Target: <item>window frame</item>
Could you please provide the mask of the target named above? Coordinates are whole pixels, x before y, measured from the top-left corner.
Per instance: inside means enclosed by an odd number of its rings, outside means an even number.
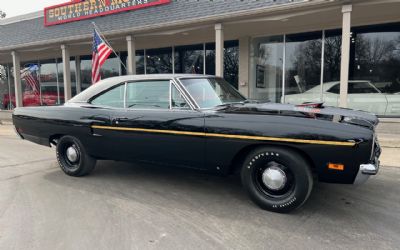
[[[170,89],[170,109],[173,110],[180,110],[185,111],[190,110],[194,110],[194,109],[188,100],[186,96],[185,96],[181,90],[179,90],[177,86],[171,80]],[[180,96],[184,99],[186,103],[188,108],[178,107],[173,107],[172,105],[173,101],[172,103],[173,86],[177,90]]]
[[[327,89],[325,92],[327,93],[336,94],[340,94],[340,83],[337,83]],[[339,86],[339,92],[338,93],[334,92],[332,92],[332,89],[337,88],[335,87]]]
[[[124,104],[124,108],[128,110],[171,110],[171,102],[172,104],[171,95],[171,80],[169,79],[144,79],[146,80],[141,80],[129,81],[125,82]],[[166,108],[156,108],[158,107],[150,108],[143,108],[127,107],[127,96],[128,84],[140,83],[145,82],[156,82],[159,81],[165,81],[165,82],[169,81],[168,92],[169,97],[168,106],[170,107]]]
[[[116,107],[105,105],[97,104],[93,104],[92,102],[99,97],[109,92],[110,91],[123,85],[125,85],[124,88],[124,93],[123,107],[124,109],[126,105],[125,101],[126,89],[126,82],[123,82],[116,84],[94,95],[86,102],[89,103],[91,105],[99,107],[102,107],[116,109],[122,109],[120,108],[122,107]]]
[[[221,79],[227,82],[229,87],[234,89],[240,96],[244,98],[244,100],[248,100],[249,99],[244,96],[233,86],[222,77],[213,77],[211,76],[201,77],[201,75],[198,77],[181,77],[177,79],[182,87],[182,92],[185,92],[187,95],[192,101],[195,106],[194,110],[209,110],[214,108],[201,108],[199,104],[198,104],[196,100],[185,87],[181,80],[194,79]],[[187,103],[190,105],[191,105],[189,102]]]
[[[188,111],[192,111],[196,109],[191,102],[177,82],[173,79],[142,79],[144,80],[139,80],[127,81],[116,84],[106,89],[91,97],[88,101],[88,103],[95,106],[114,109],[137,110],[153,110]],[[140,82],[153,82],[156,81],[169,81],[169,106],[167,109],[163,108],[141,108],[127,107],[127,90],[128,84]],[[116,88],[120,87],[120,86],[124,85],[123,103],[123,107],[114,107],[105,105],[93,104],[92,102],[97,98]],[[185,109],[177,108],[172,107],[172,87],[173,85],[183,98],[188,105],[189,108]]]
[[[360,81],[354,82],[351,84],[350,85],[351,81],[349,81],[348,92],[348,94],[353,94],[351,95],[356,94],[356,95],[361,94],[381,94],[381,91],[377,88],[369,81]],[[352,85],[356,84],[358,83],[362,83],[369,87],[369,88],[374,90],[376,92],[369,92],[365,93],[363,92],[355,93],[350,92],[350,87]],[[356,89],[352,86],[353,88],[351,90],[355,90]]]

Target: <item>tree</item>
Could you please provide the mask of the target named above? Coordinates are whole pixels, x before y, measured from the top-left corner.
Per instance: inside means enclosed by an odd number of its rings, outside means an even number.
[[[6,13],[1,10],[0,11],[0,19],[5,18],[6,17]]]

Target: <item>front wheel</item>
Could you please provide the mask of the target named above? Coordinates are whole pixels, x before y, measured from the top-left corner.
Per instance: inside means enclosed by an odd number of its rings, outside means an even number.
[[[76,177],[83,176],[89,174],[94,168],[96,163],[96,159],[88,155],[81,142],[76,138],[72,136],[63,136],[57,143],[56,151],[58,163],[65,174]]]
[[[297,152],[287,148],[275,147],[262,147],[251,152],[244,161],[241,172],[241,179],[244,187],[253,201],[262,208],[271,211],[282,213],[287,213],[303,205],[310,195],[313,185],[313,179],[310,167],[306,160]]]

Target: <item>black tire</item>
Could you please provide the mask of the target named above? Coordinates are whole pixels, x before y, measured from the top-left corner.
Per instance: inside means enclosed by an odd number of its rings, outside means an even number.
[[[90,173],[94,168],[97,160],[87,154],[85,149],[80,141],[76,138],[72,136],[64,136],[58,140],[56,150],[57,159],[60,166],[64,173],[70,176],[78,177],[86,175]],[[68,148],[72,148],[72,152],[74,149],[77,155],[76,160],[71,160],[72,157],[67,155]]]
[[[307,162],[300,154],[293,150],[287,148],[270,146],[272,147],[264,147],[253,150],[245,159],[241,170],[241,179],[244,187],[253,201],[263,209],[275,212],[283,213],[287,213],[303,205],[310,195],[313,185],[313,178],[310,166]],[[276,183],[274,177],[279,176]]]

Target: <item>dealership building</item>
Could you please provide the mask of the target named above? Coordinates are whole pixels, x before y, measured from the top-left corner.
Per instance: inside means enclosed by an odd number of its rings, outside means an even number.
[[[50,6],[43,11],[0,20],[0,99],[1,109],[11,109],[16,106],[45,105],[61,104],[91,85],[91,66],[93,30],[95,25],[115,51],[101,68],[101,78],[130,74],[188,73],[217,75],[223,77],[247,98],[282,103],[324,102],[328,105],[346,107],[369,111],[385,117],[400,117],[400,0],[147,0],[74,0],[62,5]],[[33,91],[32,81],[37,82],[39,89],[38,93]]]

